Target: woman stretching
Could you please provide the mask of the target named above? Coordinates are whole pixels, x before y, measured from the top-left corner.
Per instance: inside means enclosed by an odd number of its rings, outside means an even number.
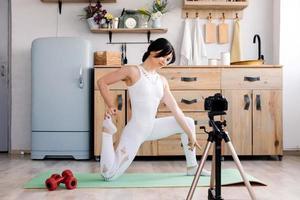
[[[100,170],[102,175],[106,181],[113,180],[122,175],[132,162],[137,153],[139,148],[143,142],[164,138],[177,133],[181,133],[181,141],[187,164],[187,175],[195,175],[198,166],[196,158],[195,146],[200,147],[196,140],[195,127],[193,118],[185,117],[170,91],[166,78],[158,74],[157,70],[167,65],[175,62],[175,54],[174,49],[167,39],[159,38],[150,44],[142,59],[143,63],[138,66],[133,66],[123,67],[120,69],[104,76],[97,81],[100,92],[108,108],[105,113],[103,124],[101,159],[100,164]],[[132,115],[130,120],[124,128],[120,138],[119,144],[115,151],[113,145],[113,135],[117,130],[111,119],[112,115],[116,115],[117,110],[114,106],[113,100],[109,90],[108,86],[121,80],[125,82],[128,87],[132,111]],[[157,110],[161,101],[164,102],[168,109],[172,112],[173,116],[160,118],[156,118]],[[203,170],[203,175],[209,175],[209,172]]]

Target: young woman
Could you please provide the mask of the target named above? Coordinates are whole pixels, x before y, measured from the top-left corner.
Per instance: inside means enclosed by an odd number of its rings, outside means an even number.
[[[101,94],[108,108],[105,114],[103,123],[102,144],[102,148],[100,166],[101,174],[107,181],[115,179],[124,173],[131,163],[136,155],[141,144],[146,141],[150,141],[160,139],[177,133],[181,133],[181,140],[186,158],[187,166],[187,175],[194,175],[198,166],[195,151],[195,146],[200,147],[196,140],[195,127],[193,118],[185,117],[170,91],[166,78],[158,74],[156,70],[175,62],[175,54],[173,46],[165,38],[159,38],[150,44],[142,59],[143,63],[139,66],[123,67],[120,69],[104,76],[97,81]],[[108,87],[110,84],[123,80],[128,87],[132,111],[132,115],[130,120],[124,128],[120,138],[120,142],[115,151],[113,145],[113,135],[117,130],[111,119],[113,115],[116,115],[117,110],[114,106],[114,103]],[[161,101],[169,108],[174,116],[160,118],[156,118],[157,109]],[[203,175],[209,175],[209,172],[203,171]]]

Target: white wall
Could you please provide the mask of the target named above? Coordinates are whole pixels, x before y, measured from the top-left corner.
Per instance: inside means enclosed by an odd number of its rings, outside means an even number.
[[[284,137],[284,145],[285,149],[300,149],[300,135],[299,130],[300,120],[299,115],[300,111],[300,107],[298,103],[300,102],[300,71],[299,60],[300,56],[299,49],[300,43],[299,34],[300,36],[299,17],[300,1],[296,0],[282,1],[280,3],[280,47],[280,63],[284,64],[283,73],[283,101]]]
[[[11,136],[12,142],[11,146],[13,150],[30,150],[31,145],[31,73],[30,52],[31,42],[38,37],[61,36],[79,36],[90,40],[93,44],[95,50],[119,50],[120,45],[107,45],[108,37],[106,34],[94,34],[89,32],[86,22],[79,20],[79,16],[82,12],[82,8],[88,4],[80,3],[76,4],[72,3],[67,3],[63,4],[62,16],[57,14],[57,4],[53,3],[43,3],[39,0],[12,0],[12,134]],[[243,50],[243,59],[253,59],[257,58],[257,44],[252,43],[254,34],[260,34],[262,42],[262,52],[265,56],[267,63],[273,63],[273,24],[272,20],[273,16],[273,0],[250,0],[250,5],[244,12],[244,17],[241,21],[241,38]],[[180,48],[182,33],[182,25],[181,12],[182,0],[169,0],[171,9],[163,19],[163,24],[169,31],[165,34],[154,34],[151,38],[165,37],[173,43],[178,55]],[[153,0],[117,0],[117,4],[103,4],[108,11],[118,16],[124,6],[129,9],[140,8]],[[129,63],[134,64],[141,62],[141,57],[147,46],[148,45],[128,45],[127,50]],[[144,34],[115,34],[112,41],[146,41],[146,35]],[[219,58],[220,52],[225,51],[229,51],[229,45],[223,45],[211,44],[207,46],[208,56],[212,58]],[[231,26],[233,20],[226,20]],[[230,25],[230,37],[232,34],[232,30]]]
[[[280,9],[280,0],[274,0],[273,3],[273,59],[274,63],[278,63],[282,64],[279,62],[280,44]]]

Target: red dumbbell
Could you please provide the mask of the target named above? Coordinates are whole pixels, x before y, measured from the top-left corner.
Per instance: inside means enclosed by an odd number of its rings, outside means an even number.
[[[61,176],[58,174],[52,174],[50,178],[48,178],[45,182],[45,184],[49,191],[52,191],[56,189],[60,183],[64,183],[67,189],[75,189],[77,185],[77,180],[73,175],[72,171],[70,170],[65,170],[62,172],[62,176]]]

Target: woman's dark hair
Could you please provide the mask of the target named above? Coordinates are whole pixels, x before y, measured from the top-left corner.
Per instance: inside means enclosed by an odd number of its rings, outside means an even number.
[[[174,49],[172,45],[167,39],[163,38],[159,38],[154,41],[152,41],[147,50],[144,54],[142,60],[143,62],[147,59],[150,54],[151,51],[160,52],[154,57],[163,57],[168,55],[172,53],[172,58],[170,62],[168,63],[170,64],[174,63],[176,59],[175,54],[175,53]]]

